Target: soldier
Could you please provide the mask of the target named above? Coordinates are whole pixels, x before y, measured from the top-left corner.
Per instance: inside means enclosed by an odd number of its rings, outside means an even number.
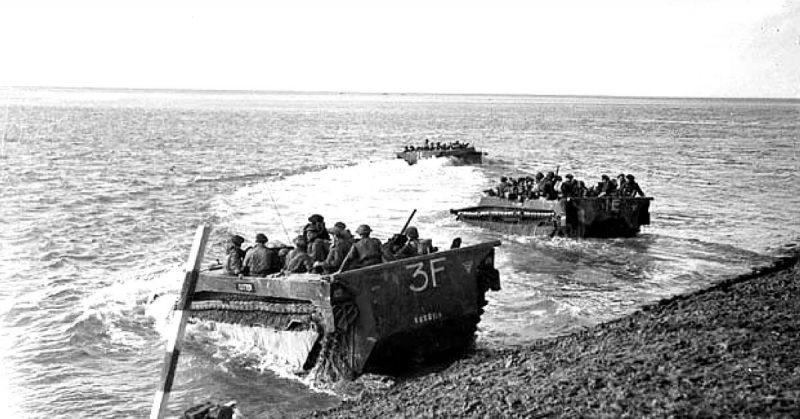
[[[306,240],[308,253],[316,263],[318,261],[320,262],[326,260],[329,250],[328,241],[324,240],[320,238],[321,234],[318,228],[315,224],[308,224],[304,230],[304,236]]]
[[[616,184],[617,194],[621,194],[621,193],[624,188],[626,181],[625,175],[621,173],[617,176],[616,180]]]
[[[508,178],[504,176],[500,177],[500,181],[495,188],[497,196],[501,197],[505,197],[506,193],[508,189]]]
[[[320,268],[326,273],[332,273],[338,271],[341,266],[344,259],[349,252],[353,244],[353,239],[346,227],[344,223],[337,222],[331,232],[334,236],[333,243],[325,260],[314,262],[314,268]]]
[[[555,198],[552,199],[556,199],[560,196],[561,187],[563,179],[560,175],[555,175],[554,178],[554,182],[553,186]]]
[[[312,214],[308,219],[309,223],[304,227],[304,231],[311,226],[315,226],[318,232],[317,237],[320,239],[330,241],[331,239],[326,228],[324,221],[324,217],[318,214]]]
[[[601,181],[598,185],[597,191],[598,193],[597,197],[601,197],[613,195],[617,190],[616,184],[606,175],[604,173],[601,177]]]
[[[620,195],[626,197],[636,197],[638,193],[638,195],[645,197],[645,195],[641,189],[637,182],[635,182],[635,177],[631,174],[626,175],[626,181],[623,186],[620,190]]]
[[[556,179],[554,172],[547,172],[547,174],[540,184],[540,195],[544,197],[549,200],[557,199],[557,193],[554,186]]]
[[[584,197],[589,196],[589,191],[585,184],[583,180],[578,180],[574,186],[574,195],[572,196],[579,197]]]
[[[342,268],[347,269],[352,267],[357,268],[378,264],[382,262],[382,257],[381,244],[379,240],[370,237],[371,229],[368,225],[361,225],[357,228],[356,232],[361,238],[353,244],[349,252],[345,258]]]
[[[381,248],[382,252],[383,260],[387,262],[396,260],[395,254],[403,247],[408,239],[406,235],[400,234],[394,234],[392,238],[388,239],[386,243],[382,244]]]
[[[242,243],[244,242],[244,238],[238,235],[233,235],[230,239],[226,251],[225,273],[232,275],[238,275],[242,273],[243,259],[246,253],[241,248]]]
[[[566,180],[561,183],[560,190],[563,197],[571,197],[578,196],[576,193],[577,182],[575,182],[572,174],[565,175]]]
[[[287,254],[286,259],[286,265],[284,270],[288,273],[303,273],[312,272],[314,262],[311,257],[307,252],[307,242],[303,236],[297,236],[293,241],[296,247]]]
[[[256,244],[249,250],[245,256],[243,265],[248,269],[250,275],[262,276],[280,271],[280,265],[277,252],[273,249],[268,249],[265,244],[269,241],[263,233],[257,233],[255,240]]]
[[[399,259],[411,257],[421,254],[421,248],[420,244],[418,231],[416,227],[411,226],[407,228],[406,233],[408,240],[399,250],[395,251],[394,255],[396,259]]]
[[[414,226],[407,228],[406,233],[408,239],[407,243],[398,249],[394,255],[396,259],[400,259],[431,253],[437,251],[438,249],[433,247],[430,239],[420,239],[418,229]]]

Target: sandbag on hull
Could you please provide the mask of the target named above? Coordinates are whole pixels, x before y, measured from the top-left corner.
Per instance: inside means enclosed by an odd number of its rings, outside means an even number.
[[[587,237],[630,237],[639,233],[641,225],[650,224],[649,204],[652,198],[611,197],[562,198],[557,200],[536,199],[520,202],[494,197],[484,197],[477,206],[450,210],[459,220],[509,233],[530,236],[551,236],[555,235],[578,238]]]
[[[194,319],[232,324],[239,328],[267,331],[269,336],[279,336],[271,332],[304,334],[293,347],[302,347],[311,332],[312,342],[303,362],[291,361],[320,380],[336,380],[353,377],[364,372],[390,372],[408,363],[463,350],[471,345],[485,303],[486,290],[499,290],[499,275],[494,266],[494,247],[500,244],[496,241],[462,248],[433,253],[326,276],[307,274],[271,278],[230,276],[217,271],[200,273],[191,308]]]

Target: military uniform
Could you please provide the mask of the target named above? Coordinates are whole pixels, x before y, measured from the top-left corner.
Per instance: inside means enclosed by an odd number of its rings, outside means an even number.
[[[358,268],[382,263],[382,247],[381,242],[377,239],[369,237],[371,229],[368,225],[362,225],[357,228],[357,233],[361,236],[360,240],[356,241],[353,245],[345,258],[346,268],[353,267]]]
[[[235,247],[232,243],[228,248],[227,253],[225,264],[225,273],[232,275],[237,275],[241,273],[243,266],[243,259],[242,255],[243,251],[239,248]]]
[[[285,270],[290,273],[303,273],[312,272],[313,266],[313,260],[307,252],[300,250],[294,248],[287,256]]]
[[[345,234],[340,233],[336,237],[325,260],[319,265],[328,273],[337,272],[341,266],[343,261],[353,245],[353,241],[350,237],[346,237]]]
[[[272,273],[280,272],[280,264],[277,252],[275,250],[266,248],[265,243],[256,243],[256,245],[247,252],[244,261],[244,266],[248,268],[250,275],[262,276]]]

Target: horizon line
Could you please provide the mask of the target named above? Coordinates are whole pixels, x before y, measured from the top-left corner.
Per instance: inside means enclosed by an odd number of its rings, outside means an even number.
[[[251,93],[292,94],[311,95],[315,94],[332,95],[368,95],[381,96],[385,95],[412,96],[421,96],[425,95],[438,96],[497,96],[530,97],[573,98],[640,99],[680,99],[703,100],[739,100],[800,101],[800,97],[761,97],[739,96],[672,96],[662,95],[654,96],[599,94],[548,94],[526,93],[472,93],[412,92],[395,92],[389,91],[381,92],[334,90],[307,90],[231,89],[176,88],[121,87],[75,86],[36,86],[25,85],[21,86],[1,86],[6,89],[35,89],[68,90],[124,91],[139,92],[174,92],[217,93],[221,94],[230,93]]]

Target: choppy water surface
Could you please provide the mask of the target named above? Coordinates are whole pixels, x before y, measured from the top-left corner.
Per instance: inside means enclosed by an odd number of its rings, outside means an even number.
[[[0,99],[6,140],[0,149],[0,355],[0,390],[9,411],[23,417],[67,416],[140,417],[148,413],[163,357],[161,327],[148,302],[154,293],[176,292],[195,227],[204,221],[216,226],[207,259],[221,258],[223,238],[234,232],[249,238],[262,231],[273,240],[288,241],[314,212],[352,226],[368,222],[382,239],[399,229],[412,209],[419,209],[414,224],[441,247],[458,235],[468,244],[500,238],[497,256],[504,291],[492,294],[478,337],[481,345],[513,345],[564,333],[627,313],[645,303],[706,285],[768,261],[781,246],[800,237],[798,170],[800,166],[800,101],[561,98],[489,96],[329,95],[53,90],[6,90]],[[653,196],[652,222],[638,238],[611,240],[535,240],[456,223],[447,210],[472,204],[500,175],[520,175],[555,168],[594,183],[601,174],[634,173],[647,194]],[[332,405],[337,399],[263,369],[257,354],[221,346],[202,333],[189,334],[172,397],[175,409],[209,398],[237,400],[252,417],[290,415]],[[467,140],[490,153],[483,166],[454,166],[438,159],[411,166],[392,158],[394,150],[427,138],[439,141]]]

